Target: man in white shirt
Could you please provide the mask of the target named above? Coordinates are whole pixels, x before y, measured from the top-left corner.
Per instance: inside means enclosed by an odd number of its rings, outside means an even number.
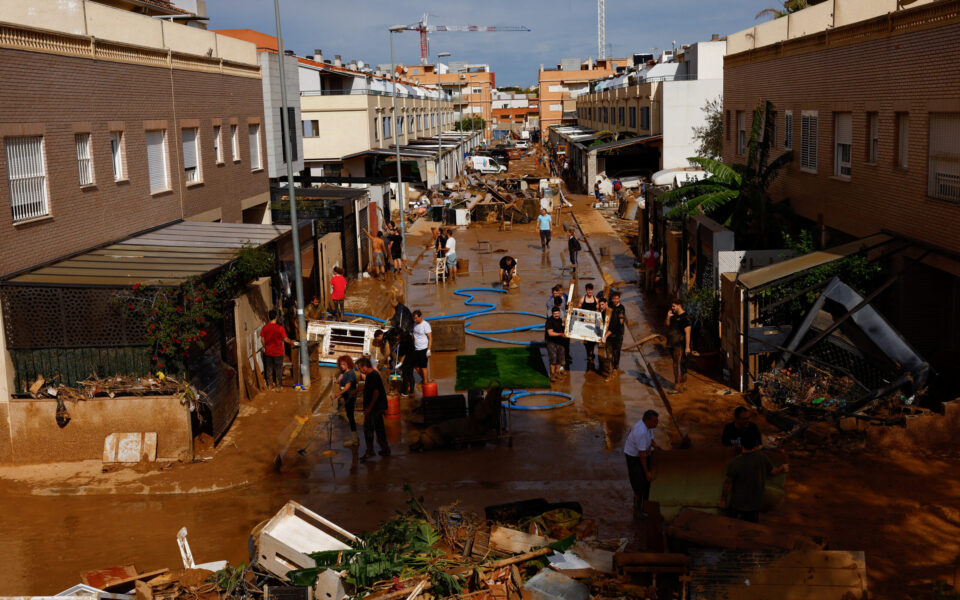
[[[542,207],[540,215],[537,218],[541,249],[545,252],[549,247],[551,236],[552,218],[548,213],[546,209]]]
[[[454,231],[452,228],[447,230],[447,239],[444,248],[448,275],[455,281],[457,273],[457,264],[456,241],[454,237]]]
[[[414,347],[413,366],[420,375],[423,383],[429,382],[429,375],[428,364],[432,346],[432,329],[429,323],[423,319],[422,314],[420,310],[414,310],[413,315],[414,324],[413,331]]]
[[[643,503],[649,498],[650,485],[653,478],[651,462],[652,453],[657,447],[654,441],[654,431],[658,423],[658,413],[653,410],[646,410],[640,422],[636,423],[628,435],[625,443],[624,450],[628,471],[629,480],[634,492],[634,509],[642,514]]]

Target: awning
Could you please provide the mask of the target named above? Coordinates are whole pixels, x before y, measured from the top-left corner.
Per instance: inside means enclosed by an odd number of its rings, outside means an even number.
[[[590,151],[602,152],[610,150],[629,146],[637,144],[654,142],[662,140],[662,135],[651,135],[653,136],[638,137],[621,140],[618,140],[586,148]]]
[[[396,148],[388,149],[371,149],[344,156],[343,160],[365,155],[390,156],[396,157]],[[436,152],[429,152],[418,150],[409,150],[401,147],[401,158],[436,158]]]
[[[837,260],[865,249],[869,250],[892,241],[894,237],[884,234],[876,234],[825,250],[813,252],[764,267],[745,273],[738,278],[738,282],[748,290],[757,288],[774,282],[797,273]]]
[[[192,277],[205,275],[233,261],[238,249],[249,245],[258,246],[274,241],[291,230],[285,225],[241,224],[210,222],[180,222],[103,247],[94,249],[13,277],[3,283],[61,286],[108,286],[127,287],[137,283],[160,286],[177,286]]]

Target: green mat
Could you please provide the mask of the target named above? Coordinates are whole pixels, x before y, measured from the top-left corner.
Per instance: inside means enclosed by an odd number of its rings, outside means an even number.
[[[550,388],[549,375],[538,347],[527,346],[514,348],[478,348],[476,355],[460,355],[456,356],[456,390],[487,388],[497,380],[503,388],[530,389]]]

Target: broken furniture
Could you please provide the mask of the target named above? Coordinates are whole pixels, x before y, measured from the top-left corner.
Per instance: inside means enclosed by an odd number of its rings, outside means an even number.
[[[223,560],[215,561],[199,564],[195,564],[191,549],[187,540],[187,527],[182,527],[178,532],[177,537],[177,541],[183,563],[185,569],[202,569],[217,572],[227,567],[229,561]]]
[[[345,550],[358,539],[351,533],[294,501],[288,501],[286,505],[264,525],[257,539],[258,543],[257,562],[264,569],[283,580],[287,580],[287,573],[292,570],[315,567],[317,563],[307,554],[329,550]]]
[[[377,325],[358,323],[352,323],[329,321],[309,321],[307,325],[307,341],[318,343],[318,359],[320,363],[335,364],[338,358],[343,355],[347,355],[355,360],[370,353],[374,332],[378,329]]]

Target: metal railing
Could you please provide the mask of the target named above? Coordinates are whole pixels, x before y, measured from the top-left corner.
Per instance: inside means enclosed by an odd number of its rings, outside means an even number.
[[[324,90],[311,90],[301,91],[300,95],[304,97],[323,96],[367,95],[392,97],[393,93],[389,91],[370,89],[326,89]],[[436,102],[437,98],[424,94],[413,94],[406,92],[397,92],[397,98],[420,99]],[[448,94],[442,97],[443,101],[450,102],[454,99]]]
[[[588,93],[582,94],[585,95],[598,93],[641,85],[648,83],[659,83],[671,81],[683,81],[698,80],[697,75],[685,74],[687,75],[672,75],[657,77],[644,78],[640,80],[618,84],[618,85],[607,87],[601,90],[592,90]]]

